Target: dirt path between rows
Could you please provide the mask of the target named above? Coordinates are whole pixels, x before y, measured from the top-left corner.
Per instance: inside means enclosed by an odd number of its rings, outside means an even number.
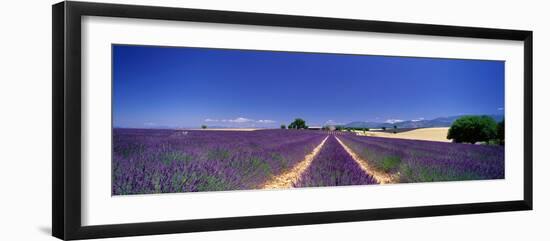
[[[335,136],[336,139],[340,144],[353,159],[360,167],[363,171],[372,176],[378,183],[382,184],[386,184],[397,183],[398,181],[399,176],[398,175],[394,175],[388,174],[384,172],[379,171],[373,168],[367,161],[363,159],[359,156],[352,150],[342,142],[339,138]]]
[[[304,171],[308,169],[314,159],[318,154],[325,143],[329,137],[328,135],[317,147],[315,147],[311,153],[305,156],[304,160],[301,161],[297,164],[290,170],[280,175],[276,176],[261,187],[264,189],[271,189],[288,188],[292,188],[293,184],[297,182]]]

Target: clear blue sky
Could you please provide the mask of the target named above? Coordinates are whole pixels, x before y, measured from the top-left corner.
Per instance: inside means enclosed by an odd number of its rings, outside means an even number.
[[[504,61],[463,60],[327,54],[193,48],[113,45],[113,126],[118,127],[154,128],[169,127],[198,127],[203,124],[213,127],[277,127],[281,124],[287,124],[297,117],[305,119],[310,126],[328,123],[348,123],[352,121],[374,121],[426,119],[463,114],[504,114]]]

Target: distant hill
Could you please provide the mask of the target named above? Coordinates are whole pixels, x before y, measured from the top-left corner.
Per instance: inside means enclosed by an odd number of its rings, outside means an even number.
[[[376,122],[364,121],[366,122],[359,121],[351,122],[344,125],[344,127],[363,128],[380,128],[384,127],[391,128],[395,125],[399,128],[418,128],[441,127],[450,127],[455,120],[466,115],[456,115],[458,116],[441,117],[429,120],[410,120],[392,123],[382,122]],[[496,121],[499,122],[505,117],[502,115],[487,115],[491,117]]]

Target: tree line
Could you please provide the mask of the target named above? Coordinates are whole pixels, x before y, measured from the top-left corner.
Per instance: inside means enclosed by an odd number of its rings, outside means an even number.
[[[484,142],[490,144],[495,144],[504,145],[505,130],[505,124],[504,119],[498,123],[492,118],[489,116],[483,115],[481,116],[463,116],[453,122],[447,133],[447,139],[451,139],[455,142],[460,143],[470,143],[474,144],[478,142]]]

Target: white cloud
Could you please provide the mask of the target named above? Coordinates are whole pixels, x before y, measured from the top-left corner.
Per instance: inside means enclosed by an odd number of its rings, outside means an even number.
[[[325,122],[324,125],[341,125],[344,123],[333,121],[335,120],[329,120]]]
[[[411,120],[412,122],[416,122],[424,120],[426,118],[421,117],[416,119]]]
[[[498,109],[497,107],[497,110],[502,111],[505,109],[503,107],[499,107]]]
[[[239,118],[226,120],[227,122],[238,123],[243,123],[252,122],[255,120],[251,119],[250,119],[242,117],[237,117]]]
[[[390,119],[386,120],[386,123],[395,124],[393,123],[403,122],[403,120],[397,119]]]
[[[273,120],[260,120],[256,121],[259,123],[263,123],[267,124],[271,123],[275,123],[275,121]]]
[[[230,119],[214,119],[208,118],[203,121],[208,122],[214,122],[233,123],[229,125],[237,125],[241,126],[241,125],[245,124],[248,126],[252,125],[252,126],[256,125],[253,123],[264,124],[271,124],[276,123],[276,121],[268,119],[264,119],[256,120],[248,118],[242,117],[236,117],[238,118]]]

